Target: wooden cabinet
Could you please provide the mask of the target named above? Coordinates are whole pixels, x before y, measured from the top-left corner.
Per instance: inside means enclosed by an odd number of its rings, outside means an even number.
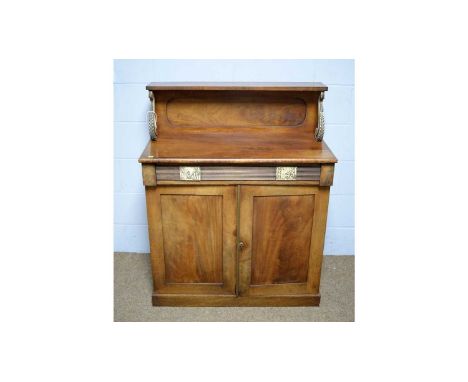
[[[322,99],[326,86],[322,84],[176,84],[148,84],[153,107],[149,115],[149,126],[152,138],[141,157],[146,197],[154,289],[153,305],[194,306],[287,306],[318,305],[320,301],[320,279],[329,195],[336,159],[322,139],[323,131]]]

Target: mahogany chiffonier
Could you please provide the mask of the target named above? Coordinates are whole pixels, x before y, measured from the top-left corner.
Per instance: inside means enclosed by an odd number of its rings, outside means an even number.
[[[335,157],[322,139],[325,128],[322,103],[327,86],[320,83],[152,83],[147,86],[151,103],[148,120],[151,139],[140,158],[145,188],[153,280],[152,305],[175,306],[316,306],[320,303],[320,280],[330,187],[333,181]]]

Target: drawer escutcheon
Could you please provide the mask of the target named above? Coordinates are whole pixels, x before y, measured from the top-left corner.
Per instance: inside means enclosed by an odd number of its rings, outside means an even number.
[[[297,174],[297,167],[276,167],[276,180],[296,180]]]
[[[179,169],[180,176],[180,180],[193,181],[200,181],[201,179],[201,171],[200,167],[192,167],[180,166]]]

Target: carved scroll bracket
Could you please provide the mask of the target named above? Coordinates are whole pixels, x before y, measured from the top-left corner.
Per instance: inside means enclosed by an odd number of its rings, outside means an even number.
[[[318,106],[318,122],[317,127],[315,131],[315,137],[316,141],[322,141],[323,139],[324,134],[325,130],[325,120],[323,107],[324,93],[325,92],[321,92],[319,97]]]
[[[149,91],[148,94],[151,101],[151,106],[152,110],[147,112],[147,122],[149,134],[152,140],[156,140],[157,138],[157,117],[155,103],[155,98],[153,92],[154,91]]]

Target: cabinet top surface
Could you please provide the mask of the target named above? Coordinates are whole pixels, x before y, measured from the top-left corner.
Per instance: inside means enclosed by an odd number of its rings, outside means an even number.
[[[139,163],[178,164],[289,164],[304,165],[308,164],[331,163],[337,162],[336,158],[325,142],[317,142],[307,136],[284,137],[270,136],[262,134],[232,134],[226,133],[174,136],[163,138],[148,143],[139,160]]]
[[[165,90],[231,90],[252,91],[325,91],[329,89],[325,84],[318,82],[151,82],[145,88],[152,91]]]

